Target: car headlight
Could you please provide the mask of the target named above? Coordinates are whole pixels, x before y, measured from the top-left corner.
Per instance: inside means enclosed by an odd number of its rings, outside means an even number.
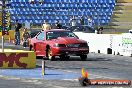
[[[66,47],[66,45],[64,44],[60,44],[56,43],[55,42],[54,47]]]
[[[55,42],[54,47],[59,47],[59,45],[60,44],[56,43]]]
[[[80,47],[88,47],[88,44],[87,43],[84,43],[80,44]]]

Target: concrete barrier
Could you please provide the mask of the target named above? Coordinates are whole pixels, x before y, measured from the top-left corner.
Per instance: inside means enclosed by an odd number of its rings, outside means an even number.
[[[120,55],[128,56],[132,56],[132,35],[131,33],[117,34],[101,34],[87,33],[77,32],[73,32],[80,38],[78,39],[82,39],[86,41],[87,41],[87,42],[89,46],[90,52],[101,53],[107,54]]]
[[[110,48],[111,48],[111,36],[114,34],[101,34],[87,33],[83,33],[75,32],[75,33],[79,38],[84,40],[87,41],[89,46],[90,52],[93,52],[98,53],[99,50],[100,52],[101,53],[107,54],[107,49]]]
[[[0,68],[35,68],[36,66],[36,56],[34,52],[32,51],[27,51],[19,50],[15,50],[7,49],[9,50],[4,50],[4,52],[5,53],[1,52],[3,50],[0,50],[0,64]]]

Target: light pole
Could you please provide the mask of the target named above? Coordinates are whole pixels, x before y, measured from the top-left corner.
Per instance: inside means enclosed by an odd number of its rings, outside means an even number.
[[[4,35],[5,33],[4,34],[5,30],[5,6],[6,8],[5,4],[5,0],[2,0],[2,52],[4,52]]]
[[[7,1],[9,0],[1,0],[2,6],[2,52],[4,52],[4,35],[5,35],[7,31],[6,27],[6,23],[7,25],[8,23],[6,19],[6,7],[10,5],[11,4]]]
[[[97,8],[97,14],[98,26],[97,28],[99,29],[99,10]],[[97,6],[99,7],[99,0],[97,0],[98,5]],[[100,9],[101,8],[99,8],[99,9]]]

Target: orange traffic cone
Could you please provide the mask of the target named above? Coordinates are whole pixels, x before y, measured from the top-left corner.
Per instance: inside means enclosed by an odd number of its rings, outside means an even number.
[[[86,71],[85,73],[84,68],[82,68],[81,73],[82,73],[82,77],[79,78],[79,82],[82,86],[86,86],[91,84],[90,79],[88,79],[88,71]]]
[[[88,71],[85,72],[84,69],[83,67],[81,73],[82,71],[82,77],[84,77],[88,78]]]

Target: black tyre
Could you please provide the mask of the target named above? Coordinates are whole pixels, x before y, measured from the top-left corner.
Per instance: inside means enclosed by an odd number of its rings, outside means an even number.
[[[87,55],[80,55],[80,57],[82,61],[86,61],[87,57]]]
[[[70,58],[70,56],[66,56],[66,57],[67,62]]]
[[[59,58],[60,56],[60,60],[69,60],[70,56],[64,55],[60,55]]]

